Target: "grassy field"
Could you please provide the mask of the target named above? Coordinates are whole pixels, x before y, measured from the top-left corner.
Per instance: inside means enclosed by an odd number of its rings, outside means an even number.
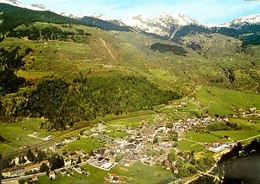
[[[205,112],[207,109],[210,114],[217,114],[222,115],[235,114],[234,110],[242,108],[242,109],[247,110],[251,107],[255,107],[260,110],[260,95],[259,95],[232,90],[218,88],[216,87],[209,87],[205,86],[200,89],[196,94],[196,98],[203,106],[207,107],[209,106],[210,107],[203,110]]]
[[[54,138],[60,136],[64,135],[72,130],[68,129],[68,130],[52,132],[48,132],[45,128],[41,128],[41,123],[45,120],[43,119],[25,119],[25,120],[13,123],[8,123],[0,122],[0,135],[7,140],[3,143],[0,143],[0,154],[4,154],[17,151],[20,150],[21,145],[22,146],[33,146],[37,144],[42,143],[44,142],[46,137],[50,135]],[[47,143],[46,144],[45,142],[43,146],[39,146],[38,148],[43,149],[54,144],[56,140],[57,143],[65,138],[61,137],[55,140],[51,140]],[[27,134],[32,134],[35,132],[39,133],[38,134],[38,138],[31,137]],[[79,130],[74,133],[76,136],[81,131]],[[20,137],[20,140],[16,139]],[[72,146],[72,150],[74,147],[76,146]]]
[[[142,124],[143,119],[144,120],[148,121],[153,119],[153,118],[152,114],[147,114],[149,115],[139,115],[141,116],[137,115],[136,117],[131,117],[115,120],[113,120],[109,121],[109,126],[110,126],[114,127],[112,126],[118,127],[122,126],[126,127],[130,127],[135,128]]]
[[[211,132],[211,134],[217,136],[224,137],[225,135],[230,137],[232,141],[237,141],[245,139],[258,135],[260,135],[260,133],[255,130],[248,131],[244,130],[245,131],[219,131]]]
[[[81,174],[79,174],[69,169],[66,170],[70,172],[69,173],[73,172],[74,174],[74,175],[70,177],[68,176],[62,176],[59,171],[58,173],[57,171],[58,177],[56,180],[51,181],[48,177],[49,176],[44,176],[40,177],[40,183],[44,183],[63,184],[98,184],[105,183],[105,177],[108,177],[108,173],[102,170],[96,168],[89,165],[82,166],[82,168],[83,168],[90,172],[90,175],[88,176]]]
[[[66,184],[75,184],[73,183],[82,184],[94,184],[109,183],[106,180],[110,174],[114,173],[119,175],[121,177],[127,177],[129,181],[126,183],[133,184],[139,184],[156,183],[162,180],[169,178],[173,178],[175,176],[174,175],[171,171],[167,171],[160,166],[156,166],[152,167],[137,163],[134,163],[133,165],[128,168],[119,166],[117,166],[112,169],[108,172],[98,169],[89,165],[85,165],[81,167],[83,168],[90,172],[90,176],[81,175],[74,172],[74,176],[70,177],[66,176],[61,176],[61,175],[58,171],[58,179],[52,181],[46,176],[44,176],[40,177],[40,183]],[[70,168],[68,172],[71,172]]]
[[[81,149],[88,153],[90,153],[90,152],[103,146],[104,145],[104,141],[103,143],[100,139],[95,138],[91,137],[93,138],[82,138],[79,140],[74,141],[65,145],[60,151],[61,152],[66,151],[64,150],[69,150],[71,152],[75,151],[75,150],[80,148]]]
[[[177,144],[178,142],[178,146],[177,146],[179,150],[184,151],[191,151],[193,150],[197,152],[198,151],[204,150],[204,147],[201,145],[193,142],[187,141],[178,141]]]
[[[231,118],[230,121],[236,123],[240,126],[241,126],[243,130],[260,130],[260,118],[256,118],[254,117],[249,119],[247,118],[248,119],[235,118]],[[249,121],[251,120],[252,122]]]
[[[5,142],[0,144],[0,153],[3,154],[11,152],[18,150],[22,146],[30,146],[34,145],[43,141],[43,140],[38,139],[34,138],[28,136],[28,134],[31,134],[35,132],[39,132],[40,136],[43,134],[47,134],[45,133],[47,132],[41,131],[40,126],[42,120],[38,119],[29,119],[21,122],[11,123],[0,123],[1,128],[0,131],[0,135],[7,140]],[[19,136],[20,140],[16,140]]]
[[[127,183],[131,184],[139,184],[156,183],[164,179],[174,177],[174,175],[171,171],[167,171],[160,166],[153,166],[155,167],[148,166],[138,163],[134,163],[133,165],[128,168],[118,166],[113,168],[113,169],[109,172],[118,174],[120,176],[126,176],[130,178],[135,178],[131,181]]]
[[[111,126],[107,129],[110,131],[106,132],[106,135],[110,136],[108,137],[117,138],[124,138],[128,136],[129,134],[122,130],[113,130],[115,129]]]
[[[185,136],[184,137],[190,140],[196,141],[202,143],[208,142],[212,142],[222,140],[222,139],[214,135],[206,133],[197,133],[194,132],[190,133],[185,134]]]

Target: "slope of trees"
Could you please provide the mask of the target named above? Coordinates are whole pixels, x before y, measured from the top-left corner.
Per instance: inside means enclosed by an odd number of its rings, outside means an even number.
[[[242,42],[242,45],[240,45],[244,48],[245,48],[249,45],[260,45],[260,34],[250,34],[252,35],[245,36],[241,38]]]
[[[156,85],[149,82],[144,77],[122,76],[116,76],[112,77],[102,77],[80,78],[74,78],[74,84],[69,84],[60,79],[53,79],[45,80],[38,84],[36,89],[29,95],[27,104],[25,106],[25,114],[31,113],[32,116],[39,117],[45,116],[51,123],[51,128],[57,129],[66,127],[66,125],[71,125],[75,122],[82,120],[87,120],[96,118],[96,116],[103,116],[107,114],[119,114],[142,110],[153,110],[154,106],[165,103],[169,101],[180,97],[178,94],[169,90],[160,90]]]
[[[63,30],[58,27],[54,25],[46,25],[38,23],[40,24],[36,25],[38,24],[31,24],[27,26],[23,24],[10,31],[7,36],[12,37],[16,37],[20,38],[28,36],[27,37],[31,40],[53,40],[68,41],[72,40],[76,42],[79,42],[83,40],[86,40],[87,38],[90,34],[86,33],[82,30],[78,29],[77,32]],[[67,25],[63,25],[64,27]]]
[[[164,44],[160,43],[156,43],[151,45],[151,50],[157,51],[155,50],[157,50],[162,53],[168,52],[172,52],[176,55],[180,55],[185,56],[186,52],[187,53],[182,47],[174,45]]]
[[[21,49],[19,46],[17,47],[11,51],[8,51],[2,48],[0,50],[0,92],[1,94],[12,93],[17,92],[19,88],[20,87],[25,83],[25,79],[16,75],[15,73],[20,67],[24,66],[23,58],[29,51],[30,53],[30,49],[28,49],[26,54],[24,55],[19,55],[19,50]]]
[[[6,33],[15,28],[18,26],[23,24],[28,25],[35,22],[45,22],[49,23],[68,24],[76,24],[87,25],[87,24],[81,21],[74,19],[62,16],[49,11],[36,11],[17,7],[6,4],[1,3],[0,10],[0,12],[4,12],[0,15],[0,19],[3,20],[3,21],[0,27],[0,32]]]

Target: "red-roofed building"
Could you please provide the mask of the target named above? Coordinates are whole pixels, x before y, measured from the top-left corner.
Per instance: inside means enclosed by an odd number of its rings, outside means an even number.
[[[40,164],[33,164],[35,165],[28,166],[24,168],[25,173],[26,172],[33,171],[37,171],[38,172],[40,168]]]
[[[50,171],[49,176],[50,179],[52,180],[56,179],[56,175],[55,171]]]

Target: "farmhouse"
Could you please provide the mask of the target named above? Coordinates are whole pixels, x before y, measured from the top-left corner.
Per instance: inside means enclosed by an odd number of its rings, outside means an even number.
[[[67,173],[68,172],[64,169],[60,169],[62,170],[60,171],[62,176],[66,175]]]
[[[113,173],[113,174],[110,175],[110,182],[113,183],[119,183],[119,176],[118,175]]]
[[[162,168],[163,166],[166,170],[170,170],[170,165],[171,167],[169,160],[167,159],[162,162]]]
[[[56,179],[56,175],[54,171],[50,171],[49,176],[49,177],[51,180],[55,180]]]
[[[72,160],[70,159],[65,159],[64,161],[64,165],[65,167],[70,166],[71,166],[72,162]]]
[[[34,171],[38,172],[40,168],[40,164],[33,164],[35,165],[28,166],[24,168],[25,173],[26,172],[30,172],[28,171],[36,172]]]
[[[174,174],[178,174],[179,172],[178,168],[174,165],[172,165],[172,172],[173,170]]]
[[[82,171],[79,165],[76,165],[72,167],[72,169],[80,174],[82,173]]]

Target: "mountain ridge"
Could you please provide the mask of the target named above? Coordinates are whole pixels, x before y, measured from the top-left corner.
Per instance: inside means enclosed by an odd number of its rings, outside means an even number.
[[[172,22],[175,21],[174,23],[180,25],[184,26],[194,24],[203,25],[207,27],[228,27],[232,26],[236,24],[245,24],[243,23],[252,24],[260,24],[260,14],[253,14],[234,18],[234,19],[229,22],[224,23],[220,24],[214,24],[200,23],[186,15],[181,13],[177,13],[173,14],[169,13],[164,13],[156,17],[146,18],[141,15],[137,15],[133,16],[133,20],[138,20],[143,19],[140,21],[147,22],[158,21],[158,20],[166,22],[167,20]],[[0,0],[0,3],[4,3],[19,7],[24,8],[30,9],[38,11],[51,11],[53,10],[46,9],[44,5],[40,4],[34,3],[30,5],[27,5],[17,0]],[[85,15],[81,16],[72,14],[73,13],[62,12],[61,15],[63,16],[67,16],[67,17],[79,19],[84,17],[85,16],[96,18],[106,21],[111,21],[115,20],[119,21],[119,19],[112,19],[104,17],[104,15],[98,15],[94,14],[90,15]],[[127,22],[120,20],[120,22],[121,22],[128,26],[132,26],[133,22]]]

